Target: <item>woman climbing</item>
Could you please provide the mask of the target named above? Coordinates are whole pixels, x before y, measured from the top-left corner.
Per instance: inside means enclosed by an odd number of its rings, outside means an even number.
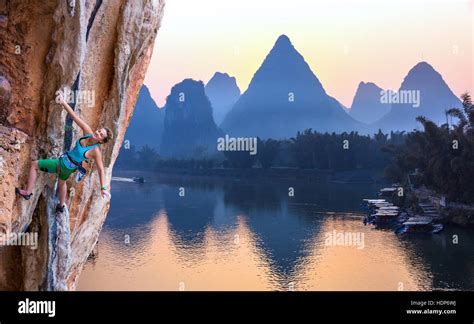
[[[85,135],[77,140],[74,147],[71,151],[65,153],[58,159],[54,159],[36,160],[32,162],[29,173],[28,184],[26,190],[16,188],[16,192],[26,200],[30,199],[39,168],[39,170],[50,173],[57,173],[59,177],[58,183],[59,195],[59,203],[56,207],[56,212],[61,214],[64,210],[67,192],[67,186],[66,181],[72,173],[78,170],[85,173],[82,162],[87,160],[94,159],[96,163],[99,173],[101,188],[101,194],[103,198],[110,197],[110,194],[105,182],[105,176],[101,151],[99,145],[107,142],[113,138],[113,133],[109,128],[105,127],[100,128],[95,131],[77,115],[60,94],[58,97],[59,104],[64,108],[74,121],[83,131]]]

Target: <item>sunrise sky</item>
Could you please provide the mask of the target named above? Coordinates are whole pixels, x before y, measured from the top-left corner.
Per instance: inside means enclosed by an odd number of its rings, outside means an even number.
[[[172,86],[186,78],[191,78],[207,82],[216,71],[226,72],[235,77],[242,92],[246,90],[253,75],[265,58],[279,35],[286,34],[291,40],[296,49],[301,53],[328,93],[346,106],[350,106],[359,81],[372,82],[385,89],[397,89],[408,72],[419,61],[427,61],[440,73],[456,95],[474,90],[473,74],[474,12],[473,0],[290,0],[245,0],[233,1],[211,0],[167,0],[165,8],[164,18],[156,40],[154,52],[145,81],[158,105],[163,106]]]

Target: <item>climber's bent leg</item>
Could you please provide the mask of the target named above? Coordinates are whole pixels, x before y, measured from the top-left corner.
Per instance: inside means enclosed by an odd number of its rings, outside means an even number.
[[[61,180],[61,178],[58,182],[59,198],[59,204],[62,208],[65,204],[67,192],[67,185],[65,180]]]
[[[57,206],[56,207],[56,213],[63,213],[65,208],[65,204],[67,193],[67,186],[66,182],[70,175],[74,172],[75,172],[75,169],[68,169],[61,158],[58,162],[57,169],[59,172],[58,186],[59,196],[59,202]]]
[[[43,160],[38,160],[38,167],[40,171],[51,173],[57,173],[58,169],[58,167],[59,159],[45,159]]]
[[[33,188],[37,177],[38,169],[41,171],[51,173],[59,173],[59,189],[61,206],[65,206],[64,205],[66,198],[67,187],[65,182],[71,174],[75,171],[68,168],[62,163],[60,159],[46,159],[42,160],[33,161],[30,168],[29,174],[28,185],[26,190],[18,188],[15,189],[15,192],[27,200],[31,198]]]
[[[26,190],[21,189],[19,188],[15,188],[15,192],[19,195],[23,197],[24,199],[29,200],[31,197],[34,184],[36,180],[38,169],[38,161],[34,160],[36,161],[32,161],[29,172],[28,182]]]
[[[30,168],[28,182],[27,188],[26,190],[28,194],[32,192],[36,179],[38,170],[38,161],[36,160],[34,161],[32,161]]]
[[[45,172],[58,174],[59,175],[59,179],[64,181],[68,179],[71,174],[75,172],[75,169],[70,169],[65,166],[61,159],[48,159],[44,160],[38,160],[38,166],[39,170]]]

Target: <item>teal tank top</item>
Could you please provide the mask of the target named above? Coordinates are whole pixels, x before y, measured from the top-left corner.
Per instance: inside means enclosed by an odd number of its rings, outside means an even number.
[[[94,144],[89,146],[83,147],[80,142],[83,138],[84,139],[88,138],[92,136],[92,134],[86,134],[86,135],[82,137],[77,140],[75,146],[72,150],[68,152],[71,158],[75,161],[80,163],[86,160],[85,154],[88,150],[92,149],[97,146],[98,146],[98,144]]]

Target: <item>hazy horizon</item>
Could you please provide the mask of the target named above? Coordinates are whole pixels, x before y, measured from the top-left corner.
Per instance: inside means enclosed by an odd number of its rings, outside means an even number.
[[[154,52],[144,83],[149,87],[152,95],[159,106],[163,106],[172,86],[186,78],[192,78],[207,83],[216,71],[221,71],[235,77],[242,93],[246,90],[252,77],[274,44],[279,35],[284,34],[288,36],[297,50],[302,54],[328,93],[346,106],[350,106],[358,85],[361,81],[373,82],[383,89],[397,89],[410,69],[422,60],[428,62],[439,72],[456,95],[473,90],[473,65],[472,58],[473,28],[471,16],[474,12],[472,0],[460,1],[426,1],[422,0],[380,1],[366,0],[355,3],[345,0],[328,1],[324,0],[315,1],[295,0],[288,9],[286,1],[256,1],[244,0],[236,4],[214,0],[205,0],[198,3],[187,0],[173,0],[166,4],[162,27],[156,40]]]

